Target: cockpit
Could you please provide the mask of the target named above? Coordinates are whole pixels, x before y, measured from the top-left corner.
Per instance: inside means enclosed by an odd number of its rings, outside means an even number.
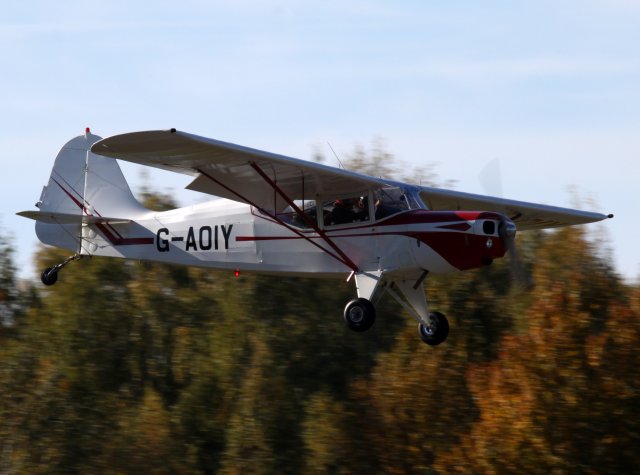
[[[417,190],[410,187],[389,186],[371,191],[367,190],[330,197],[320,197],[316,200],[298,200],[294,201],[297,210],[288,205],[284,210],[276,214],[276,218],[287,224],[300,228],[313,228],[312,223],[322,228],[327,228],[372,223],[406,211],[418,209],[427,209],[422,201]]]

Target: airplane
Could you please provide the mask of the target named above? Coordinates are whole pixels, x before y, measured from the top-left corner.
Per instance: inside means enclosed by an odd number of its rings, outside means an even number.
[[[42,284],[55,285],[60,270],[72,261],[92,256],[104,256],[224,269],[231,271],[295,276],[340,277],[355,281],[358,297],[347,302],[342,315],[348,328],[357,332],[367,331],[375,322],[377,301],[387,293],[418,322],[419,337],[428,345],[439,345],[449,334],[449,322],[443,314],[429,309],[423,286],[426,275],[451,273],[485,266],[513,249],[516,232],[597,222],[614,216],[578,210],[398,182],[203,137],[172,129],[126,133],[102,139],[87,128],[84,134],[70,140],[57,155],[48,184],[43,188],[36,210],[16,213],[36,221],[36,234],[43,243],[72,251],[74,255],[41,273]],[[208,202],[161,212],[148,210],[134,198],[117,161],[121,160],[193,176],[187,188],[218,197]]]

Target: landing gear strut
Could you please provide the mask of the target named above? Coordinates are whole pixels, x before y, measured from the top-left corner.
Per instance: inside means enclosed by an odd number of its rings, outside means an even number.
[[[351,273],[349,279],[354,275],[359,298],[351,301],[346,306],[344,312],[344,318],[348,327],[354,331],[361,332],[368,330],[373,324],[375,320],[375,308],[372,301],[377,302],[384,293],[390,294],[398,304],[406,310],[419,324],[419,333],[423,342],[432,346],[438,345],[445,341],[449,333],[449,324],[446,318],[442,313],[429,311],[422,283],[429,272],[423,269],[418,275],[417,271],[414,279],[402,278],[395,280],[385,280],[381,271]]]
[[[61,263],[53,267],[50,267],[44,270],[41,275],[41,280],[43,284],[49,286],[53,285],[57,282],[58,276],[58,272],[64,267],[68,264],[73,261],[78,260],[86,256],[79,254],[75,254]]]

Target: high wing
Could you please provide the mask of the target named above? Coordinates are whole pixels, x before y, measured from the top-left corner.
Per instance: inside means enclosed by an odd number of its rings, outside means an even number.
[[[196,177],[186,188],[205,193],[251,204],[263,209],[279,211],[296,199],[314,199],[317,195],[338,197],[398,183],[328,166],[199,136],[172,130],[136,132],[117,135],[100,140],[91,147],[92,153],[189,175]],[[418,187],[421,197],[430,210],[496,211],[512,219],[520,230],[549,228],[595,222],[613,216],[604,214],[429,187]]]
[[[614,216],[599,213],[552,206],[541,204],[481,195],[429,187],[420,187],[420,196],[430,209],[437,210],[474,210],[493,211],[498,212],[510,218],[517,226],[518,230],[541,229],[551,228],[596,222]]]
[[[190,134],[172,129],[164,131],[152,131],[128,133],[109,137],[94,144],[90,150],[94,153],[135,163],[190,175],[196,177],[186,188],[250,204],[266,209],[281,210],[288,204],[281,195],[294,199],[314,199],[316,195],[337,196],[378,188],[389,182],[383,180],[336,168]]]

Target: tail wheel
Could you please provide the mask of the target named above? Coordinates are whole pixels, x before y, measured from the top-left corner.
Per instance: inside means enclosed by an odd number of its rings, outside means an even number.
[[[419,326],[419,333],[422,341],[429,345],[435,346],[443,342],[447,338],[449,331],[449,324],[447,319],[441,312],[430,312],[429,317],[428,324],[420,323]]]
[[[358,332],[363,332],[371,328],[375,321],[375,308],[371,302],[364,298],[359,298],[349,302],[346,306],[344,312],[344,319],[347,326],[352,330]]]
[[[41,280],[43,284],[49,286],[54,285],[57,281],[58,275],[57,270],[53,270],[55,269],[51,267],[44,270],[41,275]]]
[[[43,284],[49,286],[53,285],[57,282],[58,276],[58,272],[67,265],[72,262],[81,259],[85,257],[90,257],[89,255],[85,255],[77,253],[63,261],[63,262],[53,267],[46,268],[41,275],[41,280]]]

